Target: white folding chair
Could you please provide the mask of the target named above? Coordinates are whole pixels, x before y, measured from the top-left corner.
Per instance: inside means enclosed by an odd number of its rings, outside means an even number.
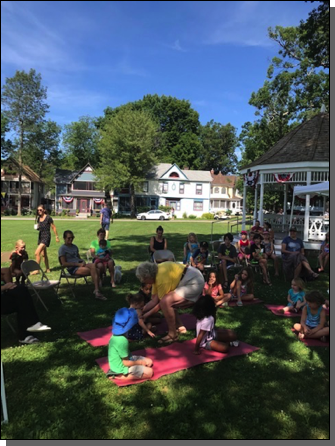
[[[171,261],[176,262],[174,254],[169,250],[158,250],[153,253],[153,259],[154,263],[161,263],[165,261]]]
[[[58,299],[61,301],[58,296],[57,291],[56,293],[55,287],[59,285],[59,280],[49,280],[37,262],[33,260],[27,260],[21,264],[21,269],[26,278],[28,287],[32,289],[37,297],[37,298],[48,312],[48,309],[42,299],[38,292],[38,290],[48,289],[52,288],[54,291]],[[30,275],[33,271],[37,271],[42,274],[41,280],[33,281],[30,280]]]
[[[8,416],[6,399],[5,388],[4,377],[3,368],[3,364],[1,360],[1,399],[2,407],[3,419],[1,422],[1,424],[6,423],[8,423]]]

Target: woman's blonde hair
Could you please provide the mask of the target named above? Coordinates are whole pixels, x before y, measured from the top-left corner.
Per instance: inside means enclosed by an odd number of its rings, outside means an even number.
[[[137,267],[136,272],[136,277],[141,281],[139,282],[144,283],[147,279],[151,279],[155,280],[158,271],[158,267],[157,264],[150,262],[143,262]]]

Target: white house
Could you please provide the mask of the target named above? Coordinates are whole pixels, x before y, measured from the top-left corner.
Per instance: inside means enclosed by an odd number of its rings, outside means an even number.
[[[181,169],[176,164],[160,163],[151,170],[148,174],[146,180],[143,184],[143,190],[140,192],[136,192],[135,204],[138,212],[140,207],[145,207],[153,209],[157,209],[160,205],[173,207],[175,210],[175,216],[181,218],[185,212],[187,216],[192,215],[199,217],[210,210],[210,193],[212,177],[209,171],[205,171]],[[130,197],[128,189],[121,189],[118,196],[119,202],[119,212],[126,213],[130,211]]]
[[[230,210],[234,214],[242,212],[241,203],[243,198],[236,187],[238,177],[233,175],[224,175],[220,172],[215,175],[213,169],[211,172],[212,181],[210,198],[211,204],[211,210],[215,212],[220,212]]]

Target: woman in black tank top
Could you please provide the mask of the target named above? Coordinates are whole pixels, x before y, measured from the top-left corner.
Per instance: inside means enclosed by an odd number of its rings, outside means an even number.
[[[150,248],[151,256],[157,250],[166,250],[167,248],[167,242],[166,238],[163,237],[163,234],[164,230],[163,229],[160,225],[156,230],[156,236],[151,237],[150,242]]]

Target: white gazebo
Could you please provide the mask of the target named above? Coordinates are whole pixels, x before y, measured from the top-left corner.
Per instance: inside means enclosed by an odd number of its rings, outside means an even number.
[[[264,222],[263,205],[265,187],[273,189],[284,188],[283,215],[266,214],[266,219],[274,225],[274,231],[287,232],[290,221],[290,216],[287,212],[288,206],[288,189],[297,186],[312,186],[316,184],[329,181],[329,113],[320,113],[319,114],[299,125],[280,140],[275,145],[259,158],[239,171],[244,175],[243,210],[242,228],[245,228],[246,220],[246,188],[252,185],[255,191],[254,221],[259,216],[261,226]],[[314,240],[320,240],[320,235],[316,235],[316,231],[312,231],[316,219],[323,220],[323,216],[310,216],[310,201],[311,193],[305,193],[305,215],[296,217],[293,221],[303,235],[304,242],[308,249],[308,241],[312,245]],[[323,200],[323,210],[326,206],[326,196]],[[293,202],[290,207],[293,213]],[[259,214],[258,213],[258,196],[259,200]]]

